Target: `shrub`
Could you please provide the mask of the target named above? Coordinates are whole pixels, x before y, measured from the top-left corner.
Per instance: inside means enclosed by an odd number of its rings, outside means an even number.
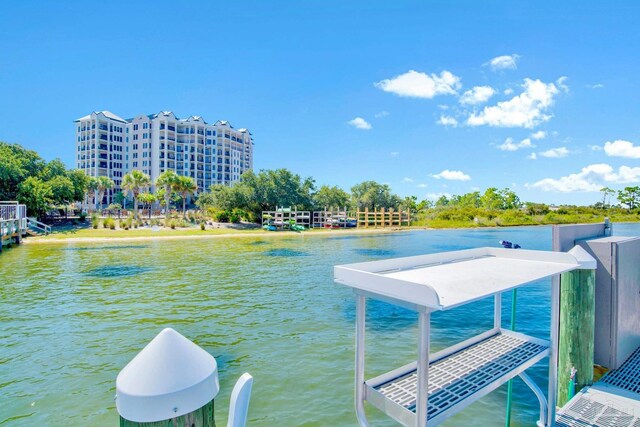
[[[87,213],[83,211],[78,214],[80,222],[84,222],[86,221]]]
[[[205,229],[205,224],[206,223],[202,222],[200,224],[200,229],[204,231]]]
[[[116,226],[115,222],[112,221],[109,225],[109,227],[111,230],[115,230]]]
[[[97,229],[99,225],[99,218],[97,213],[93,213],[91,216],[91,221],[92,227],[93,229]]]
[[[109,217],[110,218],[106,218],[103,222],[103,227],[106,228],[115,229],[115,221],[113,218]]]
[[[217,212],[214,217],[214,218],[217,222],[221,222],[225,223],[230,221],[231,213],[227,210],[224,210]]]

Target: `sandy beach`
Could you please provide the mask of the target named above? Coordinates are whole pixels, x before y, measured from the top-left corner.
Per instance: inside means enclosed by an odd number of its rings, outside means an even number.
[[[300,232],[288,231],[269,232],[260,230],[243,232],[239,231],[227,233],[211,234],[180,234],[172,235],[160,234],[156,235],[123,237],[118,236],[108,237],[74,237],[66,238],[44,237],[30,237],[23,240],[24,244],[49,244],[72,243],[93,243],[116,242],[150,241],[157,240],[180,240],[232,238],[243,238],[247,237],[254,238],[258,237],[263,238],[273,238],[299,236],[300,237],[315,237],[345,235],[355,235],[382,234],[403,232],[411,230],[413,228],[403,228],[391,227],[389,228],[340,229],[324,230],[316,230]],[[176,234],[183,230],[175,230]]]

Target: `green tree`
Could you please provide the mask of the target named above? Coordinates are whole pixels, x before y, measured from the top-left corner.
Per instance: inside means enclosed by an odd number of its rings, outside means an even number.
[[[318,191],[314,193],[312,197],[314,209],[319,210],[338,208],[344,208],[349,204],[350,195],[346,192],[337,186],[322,185]]]
[[[622,204],[627,205],[628,209],[632,210],[639,206],[638,205],[640,201],[640,186],[628,186],[623,189],[618,191],[618,199]]]
[[[0,200],[16,200],[18,193],[20,184],[29,177],[38,177],[45,166],[45,161],[34,151],[26,149],[17,144],[9,144],[4,142],[0,142]]]
[[[416,212],[418,208],[417,201],[417,197],[415,196],[406,196],[402,201],[399,207],[401,210],[405,211]]]
[[[434,206],[438,208],[445,207],[449,205],[450,204],[450,200],[447,195],[443,194],[436,200]]]
[[[89,181],[89,177],[85,173],[83,170],[76,169],[74,170],[68,171],[67,176],[71,182],[73,187],[73,193],[70,200],[75,202],[84,200],[84,199]]]
[[[148,208],[149,210],[149,218],[151,218],[151,209],[153,204],[157,199],[155,195],[148,192],[144,192],[144,193],[139,194],[138,199],[143,205],[143,208]]]
[[[482,207],[488,210],[499,210],[504,208],[504,203],[502,195],[498,189],[494,187],[491,187],[486,189],[485,193],[480,197]]]
[[[87,195],[87,203],[89,206],[93,205],[95,209],[97,202],[97,196],[99,184],[97,178],[93,177],[89,177],[87,183],[86,189]]]
[[[515,192],[514,192],[507,187],[499,192],[502,199],[502,209],[518,209],[522,208],[523,204]]]
[[[126,209],[126,198],[125,194],[121,191],[118,191],[114,196],[114,202],[117,204],[121,205],[122,209]]]
[[[610,201],[612,196],[616,194],[616,191],[608,187],[604,187],[599,190],[602,194],[603,192],[602,208],[606,210],[607,206],[610,208]],[[607,202],[608,199],[608,204]]]
[[[451,204],[464,208],[476,208],[480,207],[481,203],[481,198],[480,194],[477,190],[476,192],[468,193],[461,196],[452,196],[451,200]]]
[[[101,176],[97,178],[97,193],[98,195],[97,200],[97,204],[99,203],[102,208],[102,202],[104,195],[106,191],[112,189],[115,185],[113,180],[105,176]],[[96,210],[98,207],[96,204]]]
[[[183,217],[186,217],[186,199],[191,195],[195,193],[197,189],[197,185],[191,177],[183,176],[179,176],[175,186],[175,191],[180,195],[182,199],[183,209]]]
[[[401,199],[396,195],[392,193],[390,187],[386,184],[380,184],[374,181],[366,181],[352,187],[351,190],[353,207],[357,209],[365,209],[374,210],[380,208],[396,208],[401,204]]]
[[[57,204],[61,204],[66,205],[70,203],[73,199],[74,193],[74,187],[72,182],[67,176],[59,175],[46,182],[50,186],[52,193],[52,203]]]
[[[50,184],[34,177],[30,176],[23,181],[19,186],[17,197],[19,201],[27,206],[29,213],[38,217],[38,218],[42,218],[53,200],[53,193]]]
[[[67,170],[65,164],[59,159],[54,159],[46,165],[39,175],[39,178],[44,181],[49,181],[56,177],[61,176],[67,176]]]
[[[133,196],[134,204],[134,217],[138,219],[138,197],[142,190],[149,187],[151,185],[151,181],[149,176],[138,170],[134,170],[123,177],[122,185],[125,190],[131,192]]]
[[[176,186],[178,182],[178,176],[173,170],[167,170],[159,175],[155,182],[156,188],[160,187],[164,190],[162,195],[164,199],[165,212],[165,218],[168,218],[170,203],[173,194],[175,190]]]
[[[235,192],[233,196],[239,200],[244,201],[244,206],[236,206],[250,212],[254,218],[260,218],[262,211],[275,210],[278,206],[295,207],[301,210],[312,210],[312,194],[315,184],[313,179],[309,177],[303,179],[298,175],[286,169],[278,169],[276,170],[263,170],[256,174],[252,171],[248,171],[243,174],[239,183],[231,187]]]

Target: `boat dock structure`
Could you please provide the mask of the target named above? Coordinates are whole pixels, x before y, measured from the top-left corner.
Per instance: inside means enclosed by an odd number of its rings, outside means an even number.
[[[43,223],[34,218],[27,217],[27,206],[16,201],[0,201],[0,253],[5,245],[17,244],[21,243],[23,238],[28,235],[41,233],[46,234],[51,233],[51,226]]]
[[[26,206],[13,201],[0,201],[0,252],[2,252],[4,246],[14,243],[19,244],[24,236],[27,232],[27,225]]]
[[[334,266],[334,279],[337,283],[352,288],[356,299],[355,364],[355,411],[360,427],[370,426],[365,411],[366,402],[404,426],[424,427],[437,425],[503,385],[519,378],[528,386],[539,402],[538,427],[598,427],[603,426],[640,427],[640,264],[640,237],[612,237],[610,223],[601,224],[558,226],[553,227],[553,252],[488,247]],[[386,373],[367,379],[365,369],[365,337],[368,299],[383,301],[418,313],[418,331],[415,360],[403,366],[394,366]],[[431,314],[463,306],[485,298],[493,298],[493,327],[437,353],[430,353]],[[549,283],[551,321],[547,340],[515,332],[516,291],[543,280]],[[547,357],[549,362],[546,394],[525,371]],[[511,326],[502,325],[502,297],[507,292],[512,295]],[[610,370],[601,380],[593,385],[595,364]],[[508,387],[506,422],[509,426],[512,388]]]

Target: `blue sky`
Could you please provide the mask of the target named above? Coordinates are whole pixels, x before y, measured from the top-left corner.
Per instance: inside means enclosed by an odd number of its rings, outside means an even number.
[[[210,122],[224,118],[236,127],[248,127],[255,136],[255,169],[286,167],[317,182],[347,188],[369,179],[389,184],[397,194],[431,198],[443,193],[459,194],[491,187],[509,187],[529,202],[590,204],[602,198],[596,190],[604,185],[617,189],[640,183],[640,42],[638,2],[460,2],[307,1],[303,2],[105,2],[5,2],[0,18],[0,140],[22,144],[49,159],[58,157],[73,167],[74,151],[74,119],[96,110],[109,110],[123,117],[172,109],[178,116],[200,115]]]

